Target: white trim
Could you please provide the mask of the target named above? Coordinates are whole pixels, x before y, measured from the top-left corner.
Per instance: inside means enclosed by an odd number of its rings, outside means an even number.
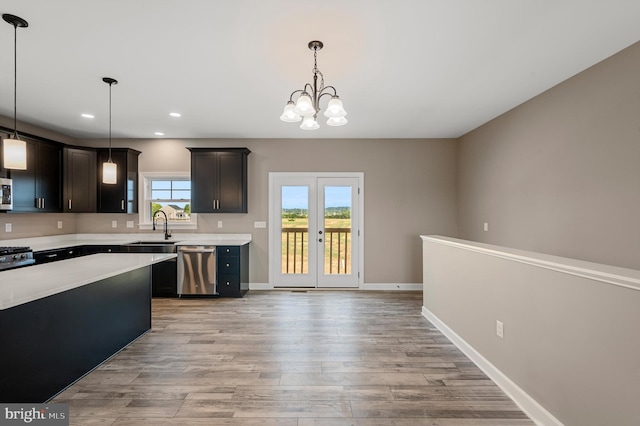
[[[153,226],[147,219],[150,214],[146,203],[145,203],[147,191],[146,185],[149,179],[190,179],[191,175],[190,172],[183,172],[175,171],[173,172],[139,172],[139,193],[138,201],[139,205],[138,212],[138,228],[142,230],[151,230]],[[190,215],[191,219],[189,223],[170,223],[171,230],[198,229],[197,224],[197,214],[193,213]]]
[[[320,291],[333,290],[358,291],[423,291],[423,283],[364,283],[359,286],[359,288],[332,288],[326,287],[318,288],[308,287],[310,288],[302,287],[275,287],[269,283],[252,283],[249,284],[249,290],[291,290],[295,289],[299,290]]]
[[[422,309],[422,315],[428,320],[459,349],[473,362],[512,399],[519,407],[526,414],[538,425],[545,426],[563,426],[563,424],[534,399],[485,358],[477,351],[429,310],[423,306]]]
[[[373,291],[423,291],[423,283],[365,283],[360,286],[360,290]]]
[[[365,191],[364,172],[269,172],[268,176],[269,184],[269,253],[274,252],[273,246],[275,246],[274,239],[278,237],[274,232],[272,224],[279,220],[276,209],[273,205],[275,186],[275,181],[281,177],[318,178],[322,178],[349,177],[358,179],[359,192],[358,197],[359,202],[358,215],[359,228],[358,241],[358,249],[359,253],[357,266],[359,271],[358,282],[358,288],[364,284],[364,238],[364,231],[365,227],[364,220],[364,207],[365,203],[364,196]],[[273,289],[273,283],[277,282],[276,270],[270,264],[269,271],[269,282]]]
[[[423,241],[429,241],[462,249],[534,266],[605,283],[630,289],[640,291],[640,271],[572,259],[498,246],[440,236],[421,236]]]

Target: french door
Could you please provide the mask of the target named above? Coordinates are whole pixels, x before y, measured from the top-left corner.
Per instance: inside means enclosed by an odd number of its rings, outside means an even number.
[[[270,282],[273,287],[320,287],[349,288],[358,287],[361,280],[361,257],[363,236],[361,230],[363,197],[362,188],[363,174],[357,173],[270,173]]]

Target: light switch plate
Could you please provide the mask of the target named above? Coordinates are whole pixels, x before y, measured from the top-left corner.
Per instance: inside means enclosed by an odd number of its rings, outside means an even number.
[[[112,228],[117,228],[117,221],[113,220],[115,221],[112,221]]]
[[[254,228],[266,228],[266,221],[255,221],[254,224]]]
[[[224,227],[223,226],[223,225],[222,221],[218,221],[217,223],[217,227],[220,228]]]
[[[134,226],[134,221],[127,221],[126,223],[126,227],[129,228],[133,228]]]
[[[9,233],[12,232],[12,224],[10,223],[6,223],[5,226],[5,232]]]
[[[63,227],[63,223],[62,221],[58,221],[57,223],[57,227],[58,229],[62,229]]]

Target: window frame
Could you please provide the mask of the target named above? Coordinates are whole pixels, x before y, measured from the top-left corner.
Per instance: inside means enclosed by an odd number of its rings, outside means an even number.
[[[152,222],[150,218],[151,212],[151,182],[154,180],[191,180],[191,176],[190,172],[139,172],[139,214],[138,227],[145,230],[152,229]],[[190,212],[190,221],[182,223],[169,223],[170,229],[197,229],[197,214]]]

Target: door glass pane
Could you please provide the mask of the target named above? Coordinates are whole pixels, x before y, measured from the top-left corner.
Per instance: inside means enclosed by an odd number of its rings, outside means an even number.
[[[283,274],[307,274],[309,269],[308,266],[308,247],[309,235],[308,231],[309,225],[308,219],[309,199],[309,186],[281,186],[282,248],[282,252],[281,269]]]
[[[324,189],[324,237],[325,241],[324,248],[324,274],[351,274],[352,269],[351,264],[351,223],[352,201],[351,186],[330,186],[326,185]]]

